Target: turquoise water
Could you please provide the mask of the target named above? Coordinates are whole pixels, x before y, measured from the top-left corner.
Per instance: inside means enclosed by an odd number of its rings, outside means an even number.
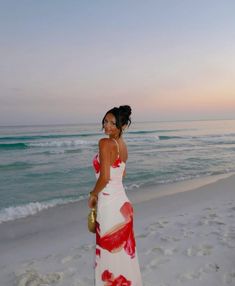
[[[86,198],[87,193],[91,190],[95,182],[95,178],[92,167],[92,159],[97,150],[97,142],[103,135],[100,125],[95,124],[87,125],[26,126],[14,127],[0,127],[0,222],[14,219],[36,213],[42,209]],[[129,129],[124,135],[129,149],[129,159],[127,165],[127,176],[124,182],[127,192],[139,188],[144,189],[145,186],[156,185],[233,172],[235,171],[235,120],[222,120],[220,121],[197,121],[163,122],[133,123]]]

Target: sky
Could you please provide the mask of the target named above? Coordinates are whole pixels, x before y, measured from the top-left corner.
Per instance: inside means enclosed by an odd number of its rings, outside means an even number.
[[[152,1],[126,0],[112,1],[62,0],[0,0],[0,125],[59,124],[99,122],[105,112],[115,106],[129,104],[133,109],[132,120],[141,121],[154,121],[220,119],[235,119],[235,1],[222,0],[156,0]]]

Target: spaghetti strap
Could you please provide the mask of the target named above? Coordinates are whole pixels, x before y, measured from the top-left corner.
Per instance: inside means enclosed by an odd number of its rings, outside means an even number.
[[[113,138],[111,139],[115,141],[114,142],[115,142],[117,146],[118,155],[119,157],[119,146],[117,141],[116,141],[117,140]]]

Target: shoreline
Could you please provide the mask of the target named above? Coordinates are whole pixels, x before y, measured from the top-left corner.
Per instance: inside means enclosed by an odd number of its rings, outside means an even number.
[[[210,176],[196,178],[188,180],[171,183],[154,185],[143,188],[135,189],[127,193],[133,203],[141,203],[141,202],[162,197],[190,191],[203,187],[210,184],[216,183],[217,181],[225,179],[234,176],[235,174],[233,171],[232,173],[222,174]],[[143,195],[143,191],[145,191],[145,196]]]
[[[163,184],[159,184],[137,188],[127,191],[127,194],[133,204],[139,203],[148,200],[176,193],[189,191],[197,188],[217,181],[231,176],[235,174],[235,173],[231,172],[233,173],[228,173],[208,176],[196,178],[188,180],[170,183]],[[82,203],[86,203],[86,199],[78,199],[77,201],[71,202],[67,202],[51,206],[46,207],[40,210],[35,213],[20,217],[3,221],[0,221],[0,226],[12,222],[19,222],[30,217],[36,217],[45,212],[54,210],[56,213],[56,210],[61,208],[64,209],[67,205],[72,207],[76,204],[79,208]],[[36,204],[38,202],[31,202]]]
[[[135,217],[135,232],[139,259],[145,286],[154,286],[158,280],[160,286],[184,285],[203,285],[212,286],[231,285],[235,280],[235,272],[232,268],[235,261],[233,251],[235,247],[235,231],[234,227],[235,209],[235,194],[234,190],[235,176],[230,174],[225,178],[221,178],[207,184],[200,182],[188,182],[180,192],[175,192],[182,186],[182,182],[169,186],[169,193],[164,195],[155,191],[156,197],[145,194],[140,202],[140,194],[127,194],[134,203]],[[51,284],[61,286],[93,286],[92,268],[95,237],[87,231],[87,217],[88,209],[83,200],[79,202],[63,205],[43,211],[35,215],[13,221],[5,222],[0,225],[0,281],[3,286],[26,286],[29,281],[34,281],[32,285]],[[190,185],[192,189],[185,191]],[[215,265],[221,270],[217,271]],[[171,274],[169,278],[169,268]]]

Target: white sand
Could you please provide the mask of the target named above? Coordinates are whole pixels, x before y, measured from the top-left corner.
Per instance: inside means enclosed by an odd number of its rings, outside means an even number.
[[[181,183],[146,191],[138,191],[130,196],[134,203],[135,213],[135,229],[138,252],[143,280],[145,286],[175,286],[179,285],[202,286],[212,286],[235,285],[235,175],[194,189],[199,186],[197,182]],[[87,208],[84,202],[80,202],[45,210],[37,215],[11,222],[0,224],[0,286],[41,286],[52,285],[75,286],[93,286],[93,265],[95,236],[87,232],[86,225]],[[162,196],[163,192],[169,195]]]

